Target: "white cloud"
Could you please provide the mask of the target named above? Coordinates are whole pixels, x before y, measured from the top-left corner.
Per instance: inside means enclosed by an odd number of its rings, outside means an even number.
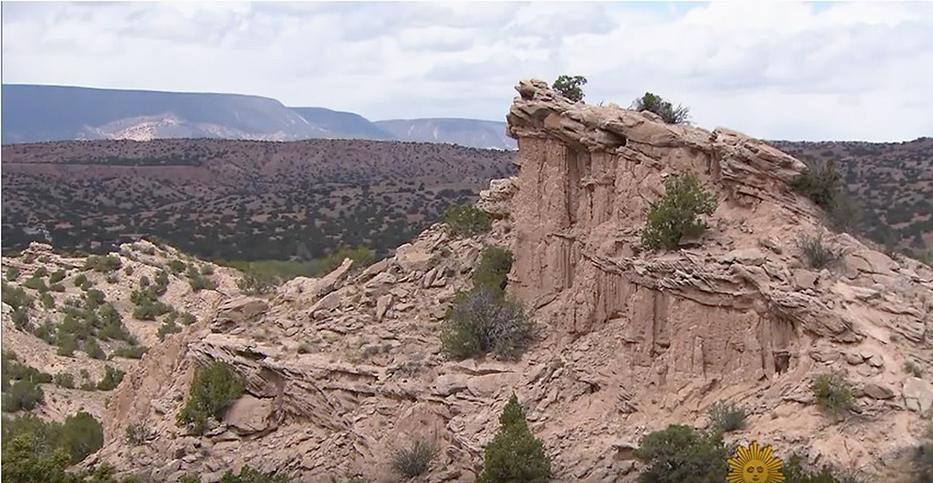
[[[518,79],[532,77],[551,79],[564,72],[588,76],[588,100],[626,103],[648,89],[690,106],[696,122],[707,127],[724,125],[766,138],[900,140],[933,134],[933,100],[929,87],[933,72],[933,5],[884,3],[801,4],[775,3],[650,4],[566,3],[403,3],[256,3],[174,3],[166,4],[136,3],[80,4],[3,4],[3,83],[37,83],[129,88],[250,93],[277,98],[289,105],[319,105],[358,112],[374,119],[435,116],[503,119]]]

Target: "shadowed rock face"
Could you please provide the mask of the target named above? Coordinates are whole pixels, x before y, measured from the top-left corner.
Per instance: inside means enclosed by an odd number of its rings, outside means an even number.
[[[544,441],[558,481],[635,481],[640,468],[629,450],[647,433],[677,422],[705,427],[707,407],[719,400],[735,401],[750,412],[747,428],[726,438],[770,443],[781,457],[797,451],[813,461],[843,465],[876,476],[898,471],[893,459],[918,442],[933,389],[928,379],[911,377],[901,369],[907,359],[932,372],[933,271],[913,260],[889,258],[849,236],[824,229],[820,211],[785,185],[803,168],[799,161],[735,131],[666,125],[649,113],[570,103],[538,81],[522,81],[508,117],[510,134],[519,141],[518,176],[493,182],[478,204],[497,217],[490,234],[454,240],[437,224],[390,257],[362,271],[345,266],[322,280],[295,280],[266,301],[239,300],[218,305],[224,310],[153,349],[118,389],[108,409],[106,446],[94,457],[124,470],[169,480],[188,470],[202,473],[209,480],[243,464],[290,473],[303,482],[362,476],[379,480],[393,477],[389,462],[393,450],[421,437],[435,441],[441,449],[428,481],[472,481],[481,469],[482,451],[496,429],[499,412],[513,391],[527,408],[532,429]],[[507,292],[530,307],[543,330],[537,344],[517,362],[485,360],[448,361],[440,354],[439,325],[456,292],[467,287],[483,245],[510,246],[515,258]],[[693,171],[718,198],[704,237],[677,251],[643,252],[638,239],[646,207],[662,193],[664,176]],[[227,362],[245,379],[247,395],[202,436],[190,435],[174,424],[195,367],[216,360]],[[814,376],[831,371],[841,373],[854,385],[860,417],[840,425],[820,412],[808,387]],[[819,272],[806,268],[795,242],[802,233],[824,233],[824,239],[846,250],[845,262]],[[120,438],[129,421],[143,421],[159,435],[145,446],[130,447]]]

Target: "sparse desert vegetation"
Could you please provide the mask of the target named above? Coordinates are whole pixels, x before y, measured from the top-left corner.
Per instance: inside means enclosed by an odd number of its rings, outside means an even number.
[[[663,196],[650,204],[646,224],[642,232],[642,244],[649,249],[676,249],[684,237],[695,237],[701,235],[706,229],[707,225],[698,215],[711,215],[716,207],[715,197],[701,185],[697,177],[690,173],[668,177],[664,182],[665,192]]]
[[[106,141],[3,145],[3,249],[21,249],[47,232],[59,250],[112,251],[117,244],[140,237],[159,239],[200,258],[232,260],[311,260],[323,258],[342,247],[366,246],[381,255],[401,244],[439,218],[450,205],[472,201],[490,179],[510,175],[512,152],[449,145],[351,140],[313,140],[283,143],[252,141],[164,139],[145,143]],[[111,261],[90,259],[91,270],[112,270]]]

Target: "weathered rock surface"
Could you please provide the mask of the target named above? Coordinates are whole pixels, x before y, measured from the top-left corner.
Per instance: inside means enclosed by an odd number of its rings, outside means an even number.
[[[487,235],[453,240],[439,224],[390,257],[360,272],[329,274],[326,290],[282,289],[255,320],[216,334],[204,322],[153,351],[118,390],[108,408],[107,443],[97,457],[124,471],[166,474],[187,470],[217,476],[222,469],[244,465],[286,472],[303,481],[327,481],[359,476],[372,480],[393,479],[389,462],[393,450],[418,438],[432,439],[441,449],[428,481],[472,481],[481,468],[482,451],[496,429],[499,411],[514,391],[526,406],[533,431],[543,439],[559,481],[635,481],[639,468],[631,453],[643,435],[675,422],[705,426],[708,407],[723,399],[743,405],[750,413],[747,429],[729,437],[768,442],[782,455],[793,451],[872,475],[898,470],[889,463],[919,440],[931,401],[929,381],[908,376],[901,368],[907,359],[933,374],[933,271],[913,260],[882,256],[851,236],[828,232],[816,207],[786,186],[804,167],[798,160],[732,130],[663,125],[653,114],[568,102],[539,81],[523,81],[508,116],[510,134],[519,140],[518,177],[493,184],[479,205],[498,218]],[[466,288],[483,245],[509,246],[515,256],[507,291],[527,305],[543,328],[540,341],[517,362],[445,360],[440,353],[439,322],[458,290]],[[646,206],[663,192],[664,176],[687,171],[695,173],[719,200],[706,234],[685,249],[647,254],[639,243]],[[186,435],[174,423],[195,366],[217,360],[227,362],[244,378],[248,396],[201,438]],[[817,408],[808,385],[817,374],[840,372],[856,386],[860,420],[837,425]],[[805,267],[795,242],[801,233],[819,233],[851,255],[852,265],[816,272]],[[130,449],[120,437],[126,420],[148,421],[160,436],[144,447]],[[178,450],[198,457],[171,459]]]

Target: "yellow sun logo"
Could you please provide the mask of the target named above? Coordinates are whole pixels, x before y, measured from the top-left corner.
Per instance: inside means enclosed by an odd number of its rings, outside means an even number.
[[[756,441],[752,441],[747,447],[739,445],[733,457],[728,460],[729,472],[727,478],[728,483],[777,483],[786,481],[782,472],[782,461],[773,455],[772,449],[769,445],[761,447]]]

